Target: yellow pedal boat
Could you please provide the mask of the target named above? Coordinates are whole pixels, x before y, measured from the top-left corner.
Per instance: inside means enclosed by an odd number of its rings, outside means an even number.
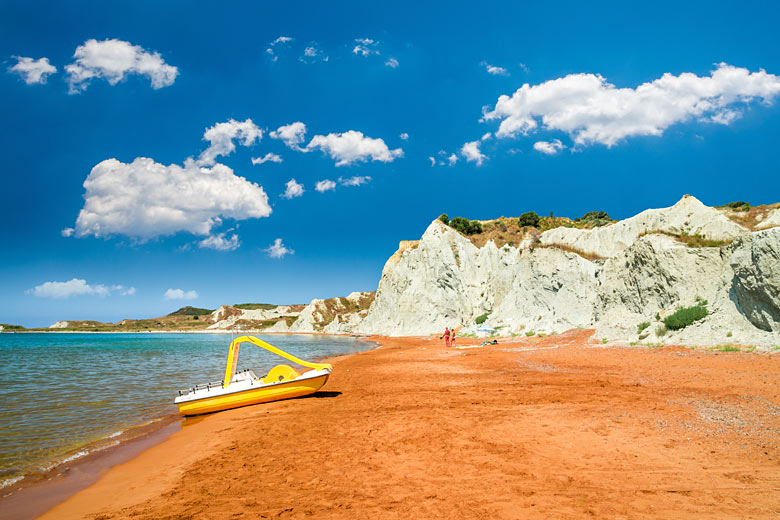
[[[325,384],[332,370],[332,365],[306,362],[253,336],[241,336],[232,341],[229,348],[225,376],[223,381],[196,386],[190,389],[180,391],[174,401],[181,415],[188,416],[208,413],[262,403],[303,396],[314,393]],[[252,343],[271,352],[312,370],[300,374],[288,365],[279,365],[270,370],[266,376],[259,378],[250,370],[236,371],[239,354],[240,345],[246,342]]]

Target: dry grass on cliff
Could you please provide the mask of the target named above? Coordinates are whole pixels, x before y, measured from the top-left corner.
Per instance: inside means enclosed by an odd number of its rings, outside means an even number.
[[[642,232],[638,237],[639,238],[651,234],[655,234],[668,236],[692,248],[711,247],[723,247],[732,243],[734,239],[724,240],[715,240],[709,239],[699,234],[691,235],[685,233],[679,234],[658,230]]]
[[[582,250],[571,246],[567,244],[560,244],[555,243],[551,244],[542,244],[534,246],[537,248],[552,248],[576,254],[586,259],[591,261],[598,260],[604,260],[607,258],[600,255]]]
[[[355,302],[345,297],[337,297],[324,300],[318,309],[319,319],[314,322],[314,328],[320,330],[337,319],[341,322],[343,315],[367,310],[375,299],[376,291],[374,291],[363,295]]]
[[[262,330],[271,327],[279,321],[285,318],[275,318],[273,319],[262,320],[242,319],[238,319],[233,325],[236,329],[241,330]]]
[[[492,240],[495,244],[499,248],[507,244],[516,248],[528,235],[528,233],[539,233],[533,228],[528,228],[524,229],[518,226],[518,218],[511,218],[501,217],[498,219],[485,221],[481,221],[483,231],[480,233],[466,236],[473,244],[480,248],[484,246],[488,241]]]
[[[561,227],[568,227],[582,229],[591,229],[595,227],[592,222],[577,221],[564,217],[540,217],[538,227],[521,227],[518,223],[518,218],[508,218],[503,216],[497,219],[481,221],[483,232],[471,235],[463,235],[479,248],[483,247],[488,241],[492,240],[498,248],[508,245],[517,248],[525,239],[529,239],[533,242],[538,242],[539,236],[542,232]]]
[[[751,206],[747,212],[740,209],[733,209],[726,206],[718,208],[731,220],[752,231],[756,231],[756,226],[760,224],[768,215],[772,211],[780,207],[780,203],[767,205]]]
[[[493,241],[498,248],[508,245],[516,248],[525,241],[529,248],[554,248],[576,254],[588,260],[601,260],[605,258],[597,254],[584,251],[566,244],[548,244],[542,245],[540,239],[541,234],[545,231],[559,227],[575,227],[581,229],[590,229],[594,227],[591,223],[575,222],[565,217],[540,217],[538,228],[528,226],[520,227],[517,218],[507,218],[502,216],[498,220],[480,221],[483,229],[482,233],[465,236],[475,245],[481,248],[489,241]],[[457,251],[452,244],[456,262],[460,266]]]

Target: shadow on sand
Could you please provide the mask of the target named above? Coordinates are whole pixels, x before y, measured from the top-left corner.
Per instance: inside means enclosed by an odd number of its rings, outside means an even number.
[[[293,399],[299,399],[320,398],[334,398],[339,396],[343,393],[336,391],[319,391],[312,394],[295,398]]]

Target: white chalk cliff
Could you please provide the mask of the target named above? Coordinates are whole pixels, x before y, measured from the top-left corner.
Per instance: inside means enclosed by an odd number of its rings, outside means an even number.
[[[416,335],[440,332],[447,326],[463,325],[466,331],[476,329],[475,318],[487,314],[486,324],[505,334],[531,332],[557,333],[576,327],[596,328],[597,339],[690,344],[741,344],[780,346],[780,230],[777,210],[762,221],[758,231],[751,231],[729,218],[724,211],[706,206],[692,196],[686,196],[670,208],[648,210],[626,220],[590,230],[560,227],[540,234],[541,245],[497,246],[491,241],[481,248],[439,220],[432,222],[419,242],[404,242],[385,265],[376,295],[364,318],[354,317],[338,331],[392,335]],[[709,316],[679,331],[664,331],[658,318],[695,303],[697,298],[708,300]],[[717,247],[690,247],[670,236],[656,232],[695,235],[731,243]],[[555,246],[563,246],[604,259],[590,260]],[[636,327],[644,321],[652,325],[640,333]]]
[[[354,292],[344,298],[333,298],[325,300],[319,299],[314,300],[302,310],[297,320],[288,328],[287,332],[317,332],[333,334],[351,333],[355,327],[367,314],[367,305],[373,298],[373,293],[361,292]]]
[[[239,327],[248,323],[276,320],[280,320],[276,323],[285,323],[284,317],[296,317],[300,315],[301,311],[297,311],[291,306],[282,305],[267,309],[242,309],[227,305],[223,305],[210,315],[210,321],[215,322],[207,328],[215,330],[228,330],[235,326]]]

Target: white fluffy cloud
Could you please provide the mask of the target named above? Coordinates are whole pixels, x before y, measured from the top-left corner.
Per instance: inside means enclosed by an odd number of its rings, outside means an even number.
[[[225,156],[234,152],[236,147],[234,141],[237,138],[243,146],[249,146],[262,139],[263,131],[254,124],[250,118],[242,122],[231,119],[226,122],[218,123],[211,127],[206,129],[203,139],[210,143],[209,147],[203,151],[197,161],[200,166],[212,166],[218,156]]]
[[[61,230],[61,236],[66,237],[70,237],[74,234],[75,230],[76,229],[68,227]]]
[[[559,139],[554,139],[550,142],[542,141],[535,142],[533,146],[534,149],[540,152],[548,155],[552,155],[556,154],[560,151],[566,147]]]
[[[68,281],[62,282],[54,281],[46,282],[27,291],[28,293],[38,297],[61,299],[79,295],[95,295],[103,297],[107,296],[114,292],[118,293],[122,296],[135,294],[136,291],[134,287],[128,287],[121,285],[106,286],[101,284],[91,285],[82,279],[74,278]]]
[[[344,186],[350,187],[359,186],[367,183],[371,181],[373,177],[367,176],[352,176],[354,177],[347,178],[339,177],[339,183]]]
[[[293,250],[287,248],[283,243],[282,238],[276,238],[273,244],[263,251],[266,251],[271,258],[281,258],[288,254],[294,254]]]
[[[9,72],[17,74],[29,85],[34,84],[45,84],[48,76],[57,72],[57,68],[50,64],[48,58],[45,57],[35,60],[29,57],[22,57],[14,56],[17,60],[16,64],[8,68]]]
[[[151,82],[152,88],[157,89],[172,85],[178,74],[177,67],[166,64],[158,52],[151,53],[139,46],[117,39],[109,39],[102,41],[90,39],[76,49],[74,55],[75,61],[65,67],[70,87],[70,93],[77,93],[86,89],[93,78],[102,78],[108,81],[110,85],[115,85],[128,75],[135,74],[146,76]]]
[[[276,46],[281,45],[287,44],[295,40],[291,37],[281,36],[269,43],[269,45],[265,52],[271,56],[272,61],[277,61],[278,57],[276,54]]]
[[[434,167],[436,164],[436,160],[433,156],[429,156],[428,158],[431,163],[431,167]]]
[[[263,157],[252,158],[251,161],[253,165],[257,165],[262,164],[267,162],[282,163],[283,161],[282,157],[277,154],[269,152]]]
[[[377,49],[378,43],[374,40],[367,38],[358,38],[353,41],[355,41],[355,45],[352,51],[353,54],[360,55],[366,57],[373,54],[379,55],[379,52]]]
[[[328,179],[318,181],[315,185],[315,190],[321,193],[326,191],[335,190],[337,184],[333,181]]]
[[[403,157],[403,149],[390,150],[383,140],[379,138],[375,139],[366,136],[361,132],[352,130],[342,133],[330,133],[326,135],[315,135],[306,147],[301,147],[307,132],[307,126],[302,122],[298,121],[280,127],[269,133],[270,138],[282,140],[286,146],[294,150],[302,152],[310,152],[318,148],[336,160],[337,167],[370,160],[384,162],[391,162],[397,158]],[[399,137],[403,140],[408,140],[408,133],[402,133]]]
[[[302,122],[295,122],[288,125],[280,126],[277,130],[269,132],[269,136],[274,139],[279,139],[283,141],[285,145],[293,149],[299,149],[299,145],[303,142],[307,129],[305,124]]]
[[[209,235],[213,227],[221,224],[222,217],[238,220],[266,217],[272,212],[266,194],[260,186],[234,174],[233,170],[220,163],[211,168],[198,166],[189,160],[184,166],[160,164],[149,158],[137,158],[131,163],[127,164],[114,159],[105,160],[94,167],[85,181],[85,202],[76,222],[76,235],[80,237],[91,235],[98,237],[120,234],[143,240],[184,231],[199,235]]]
[[[371,181],[373,177],[367,176],[354,176],[349,178],[339,177],[338,179],[338,183],[346,187],[356,187],[367,183]],[[334,181],[329,179],[323,179],[325,180],[318,181],[315,186],[315,191],[322,192],[334,190],[338,184]]]
[[[164,299],[169,300],[191,300],[196,299],[199,297],[198,293],[194,290],[185,291],[181,289],[175,289],[169,288],[164,294]]]
[[[454,153],[452,153],[448,158],[448,163],[451,167],[452,166],[457,163],[458,159],[457,155]]]
[[[306,147],[306,152],[318,148],[327,153],[336,161],[336,166],[343,166],[358,162],[363,162],[368,160],[386,162],[391,162],[397,158],[403,157],[403,149],[390,150],[382,139],[376,139],[365,136],[362,132],[352,130],[337,134],[331,133],[326,136],[320,135],[315,135]]]
[[[283,198],[290,199],[302,196],[305,190],[302,184],[297,183],[295,179],[293,178],[286,183],[286,188],[285,192],[281,195]]]
[[[496,136],[505,137],[530,134],[541,126],[545,129],[566,132],[579,146],[599,143],[610,147],[629,137],[650,135],[659,136],[671,125],[693,119],[728,124],[740,115],[741,106],[757,100],[770,104],[780,93],[780,77],[763,71],[755,72],[722,63],[708,76],[698,76],[692,73],[683,73],[677,76],[667,73],[660,78],[633,88],[617,88],[601,76],[592,74],[573,74],[532,86],[525,84],[513,94],[500,96],[493,110],[486,112],[482,120],[501,120]]]
[[[467,162],[475,162],[477,166],[481,166],[484,161],[487,157],[481,153],[480,148],[481,141],[471,141],[473,142],[468,142],[463,145],[459,153],[464,157]]]
[[[226,237],[227,232],[219,233],[219,234],[209,236],[197,243],[201,249],[202,248],[212,249],[220,251],[233,251],[240,247],[240,243],[238,235],[234,233],[227,238]]]
[[[488,64],[484,62],[482,63],[485,67],[487,72],[492,75],[497,75],[508,76],[509,74],[505,68]]]
[[[385,65],[394,69],[398,67],[399,66],[399,62],[396,58],[392,57],[385,62]]]

